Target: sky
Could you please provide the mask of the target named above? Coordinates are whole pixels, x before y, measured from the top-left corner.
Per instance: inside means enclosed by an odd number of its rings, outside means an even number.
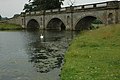
[[[24,4],[29,2],[27,1],[29,0],[0,0],[0,14],[2,17],[6,17],[10,18],[14,16],[14,14],[21,14],[19,13],[23,12]],[[86,4],[91,3],[102,2],[109,1],[107,0],[74,0],[76,1],[72,0],[71,1],[74,2],[74,5]],[[69,0],[65,0],[64,3],[63,7],[64,5],[64,7],[67,6],[71,5],[71,4]]]

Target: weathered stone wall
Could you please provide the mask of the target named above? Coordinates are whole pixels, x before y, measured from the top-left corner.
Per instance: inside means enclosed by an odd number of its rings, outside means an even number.
[[[15,18],[12,18],[6,22],[13,24],[22,25],[20,26],[24,27],[23,24],[24,26],[23,22],[24,24],[23,20],[24,21],[23,17],[19,16]]]

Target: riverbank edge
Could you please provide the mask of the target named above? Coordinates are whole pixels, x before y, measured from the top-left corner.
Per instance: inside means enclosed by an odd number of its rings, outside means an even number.
[[[98,29],[90,31],[84,31],[79,34],[76,38],[74,38],[66,53],[65,54],[64,64],[62,68],[61,75],[61,80],[119,80],[120,78],[120,58],[120,32],[120,24],[112,25],[110,25],[102,27]]]
[[[0,23],[0,31],[13,30],[24,30],[26,28],[23,28],[19,25],[6,23]]]

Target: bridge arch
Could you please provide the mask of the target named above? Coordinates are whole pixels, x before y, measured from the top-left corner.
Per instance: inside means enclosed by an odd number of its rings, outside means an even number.
[[[28,21],[27,26],[28,29],[39,29],[40,26],[37,20],[33,19],[32,19]]]
[[[104,23],[102,21],[101,19],[96,17],[97,16],[86,15],[88,16],[83,16],[83,17],[79,19],[75,25],[75,28],[73,29],[77,30],[81,30],[79,31],[83,30],[87,30],[92,28],[92,22],[96,20],[98,20],[102,22],[100,23]]]
[[[66,30],[66,27],[64,23],[61,19],[57,18],[53,18],[49,20],[46,27],[47,29],[56,30]]]

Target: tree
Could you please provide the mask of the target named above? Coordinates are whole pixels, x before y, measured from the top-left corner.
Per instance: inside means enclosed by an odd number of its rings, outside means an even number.
[[[68,4],[69,6],[73,6],[75,4],[76,0],[69,0]]]
[[[0,14],[0,20],[2,20],[2,16]]]
[[[33,0],[31,3],[31,0],[29,0],[29,4],[25,4],[24,9],[24,10],[29,11],[34,11],[45,10],[52,9],[61,8],[61,4],[62,5],[64,0]]]
[[[24,10],[27,12],[32,10],[32,6],[29,4],[25,4],[24,7],[23,11]]]

